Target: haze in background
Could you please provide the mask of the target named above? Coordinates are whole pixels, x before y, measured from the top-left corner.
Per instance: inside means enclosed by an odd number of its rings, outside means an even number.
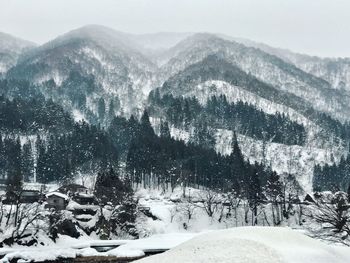
[[[68,31],[87,24],[100,24],[122,31],[133,33],[176,32],[212,32],[259,41],[273,46],[287,48],[298,52],[321,56],[329,56],[350,57],[350,1],[346,0],[223,0],[82,0],[0,0],[0,32],[6,32],[40,44]]]

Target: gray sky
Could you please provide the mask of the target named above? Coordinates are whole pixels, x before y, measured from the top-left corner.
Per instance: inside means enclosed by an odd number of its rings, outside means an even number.
[[[242,37],[263,42],[278,47],[287,48],[299,52],[323,56],[331,56],[350,57],[350,0],[344,0],[0,0],[0,31],[12,34],[39,43],[45,42],[72,29],[88,24],[99,24],[111,27],[117,30],[134,33],[152,33],[161,31],[180,32],[194,32],[201,31],[221,33],[237,37]]]

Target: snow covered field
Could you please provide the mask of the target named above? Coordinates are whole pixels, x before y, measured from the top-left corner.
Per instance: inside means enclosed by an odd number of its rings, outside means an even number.
[[[224,230],[214,231],[200,235],[164,253],[136,261],[142,263],[181,263],[185,262],[190,263],[203,263],[207,262],[214,263],[266,263],[308,263],[312,262],[323,263],[346,263],[350,261],[350,248],[327,245],[319,241],[313,239],[297,231],[287,228],[255,227],[240,227]]]
[[[4,257],[0,261],[0,263],[9,262],[14,259],[21,259],[21,262],[43,262],[46,260],[53,260],[69,258],[84,257],[100,257],[133,258],[139,258],[145,256],[145,253],[160,250],[167,250],[187,241],[197,234],[185,233],[174,233],[172,234],[154,235],[154,236],[147,238],[135,240],[94,240],[86,238],[77,239],[61,236],[57,243],[46,246],[29,247],[17,246],[10,248],[0,248],[0,259],[2,254]],[[99,252],[92,247],[117,247],[106,252]]]
[[[90,240],[90,241],[63,239],[56,244],[48,246],[29,247],[0,248],[0,254],[7,255],[0,260],[1,263],[9,262],[15,258],[20,258],[22,262],[40,261],[82,257],[104,257],[127,258],[133,259],[143,257],[148,251],[171,249],[163,253],[145,258],[135,262],[146,263],[184,263],[207,263],[224,263],[228,262],[243,263],[307,263],[311,262],[324,263],[347,263],[350,259],[350,247],[330,245],[306,236],[300,231],[284,227],[239,227],[229,229],[208,231],[196,234],[190,233],[176,233],[159,235],[137,240],[116,240],[104,241]],[[89,246],[109,245],[121,245],[106,252],[99,252]]]
[[[141,208],[149,208],[150,217],[139,211],[136,226],[142,238],[135,240],[98,240],[98,236],[94,232],[89,235],[85,234],[78,238],[74,238],[62,235],[54,242],[45,235],[40,235],[37,245],[29,247],[16,245],[9,247],[0,248],[0,263],[10,262],[11,260],[20,258],[24,262],[29,262],[81,257],[105,257],[138,259],[156,251],[163,251],[170,250],[162,254],[142,260],[140,262],[223,262],[263,262],[300,263],[316,261],[317,263],[340,262],[350,262],[350,248],[341,246],[328,245],[318,240],[308,237],[304,233],[311,235],[312,229],[318,233],[320,225],[316,225],[312,221],[305,217],[301,224],[299,216],[301,210],[300,206],[295,206],[289,217],[281,222],[282,227],[261,227],[273,224],[270,213],[271,208],[269,203],[259,209],[256,223],[261,226],[251,227],[253,218],[248,205],[243,199],[237,206],[237,214],[232,210],[228,215],[227,207],[220,205],[216,206],[213,215],[209,216],[203,206],[208,190],[189,188],[184,189],[178,187],[173,190],[164,192],[160,189],[137,189],[136,194]],[[217,194],[213,197],[213,201],[225,200],[225,196]],[[110,249],[105,252],[98,251],[98,247],[104,247]],[[302,209],[305,214],[310,208],[306,205]],[[248,215],[245,219],[245,210]]]

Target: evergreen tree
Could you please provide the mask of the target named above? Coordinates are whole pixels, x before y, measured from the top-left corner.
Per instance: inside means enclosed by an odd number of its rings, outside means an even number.
[[[150,122],[149,117],[147,110],[146,109],[143,113],[142,118],[141,116],[140,126],[142,133],[143,137],[149,138],[153,136],[154,136],[154,131],[152,127]]]
[[[96,197],[98,198],[100,204],[105,205],[109,203],[110,203],[114,206],[121,204],[121,203],[123,199],[123,195],[126,188],[123,183],[114,169],[110,168],[108,172],[102,172],[98,173],[96,180],[94,192]]]
[[[38,135],[36,140],[37,158],[37,164],[36,171],[37,181],[43,183],[47,182],[46,177],[47,177],[46,174],[46,151],[44,143],[39,135]]]
[[[5,146],[3,140],[1,132],[0,135],[0,178],[3,179],[5,178],[6,172],[6,159]]]
[[[279,177],[276,172],[271,171],[268,177],[266,185],[266,190],[265,190],[267,198],[268,198],[271,203],[272,217],[275,226],[276,225],[280,225],[280,224],[282,220],[282,215],[281,211],[284,211],[282,204],[282,203],[285,199],[282,182],[281,182]]]
[[[28,142],[23,145],[23,148],[21,154],[21,168],[23,175],[23,177],[24,181],[29,182],[32,178],[33,180],[34,170],[34,160],[31,143],[29,140]]]
[[[9,171],[8,176],[6,182],[6,190],[7,198],[13,202],[18,202],[21,196],[23,189],[23,181],[22,175],[20,169],[17,168]]]
[[[192,137],[192,141],[196,144],[206,148],[214,148],[216,142],[214,137],[213,132],[209,125],[204,121],[199,121],[196,125],[194,129],[194,133]]]
[[[290,120],[289,116],[277,113],[272,115],[259,110],[254,106],[240,101],[236,103],[229,103],[225,95],[215,96],[210,97],[205,105],[201,105],[195,97],[189,98],[185,98],[181,97],[175,98],[171,95],[165,95],[159,98],[156,91],[150,94],[149,98],[150,106],[149,108],[151,113],[158,113],[160,108],[165,112],[166,118],[172,125],[187,130],[202,120],[210,124],[210,127],[222,129],[230,129],[233,125],[237,131],[241,133],[260,140],[265,140],[282,143],[290,145],[304,145],[306,138],[306,132],[304,126]]]
[[[241,189],[239,190],[242,190],[244,182],[246,181],[246,170],[244,158],[238,143],[236,132],[234,130],[233,134],[232,143],[232,151],[230,157],[231,172],[232,180],[237,180],[239,184]]]
[[[163,138],[170,138],[171,136],[169,127],[168,122],[164,121],[166,122],[161,122],[160,132],[160,136]]]
[[[98,102],[98,108],[97,106],[98,110],[97,108],[98,112],[98,115],[101,122],[104,120],[105,116],[106,109],[105,102],[103,98],[100,98]]]
[[[115,116],[115,108],[113,100],[114,99],[110,100],[110,102],[108,112],[108,116],[109,120],[112,120]]]

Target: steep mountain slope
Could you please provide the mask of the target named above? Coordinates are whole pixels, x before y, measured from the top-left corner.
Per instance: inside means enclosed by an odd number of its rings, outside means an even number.
[[[277,112],[282,112],[288,115],[291,119],[308,127],[314,129],[319,119],[319,112],[314,107],[315,103],[311,103],[306,98],[297,96],[287,91],[281,90],[258,79],[251,74],[247,74],[236,65],[229,62],[218,55],[210,55],[201,61],[193,64],[168,79],[162,86],[160,90],[161,94],[171,94],[175,96],[196,97],[203,105],[212,96],[225,95],[229,102],[243,101],[253,105],[267,113],[273,114]]]
[[[270,165],[281,174],[292,174],[304,190],[311,191],[314,165],[336,162],[340,161],[340,156],[345,152],[342,145],[330,139],[338,137],[322,123],[320,113],[306,97],[301,97],[260,80],[253,75],[245,72],[235,64],[229,62],[218,53],[214,55],[209,55],[199,62],[190,65],[183,70],[168,79],[159,90],[161,95],[170,94],[176,97],[196,97],[203,106],[213,96],[225,95],[229,102],[236,102],[241,101],[251,104],[267,113],[272,114],[283,112],[291,119],[303,125],[307,131],[306,145],[300,146],[291,146],[269,142],[265,142],[243,135],[239,135],[241,145],[246,158],[252,161],[264,162]],[[231,139],[221,135],[219,131],[216,136],[216,150],[223,154],[229,154],[231,149]],[[187,136],[192,137],[191,128]],[[209,127],[214,122],[208,122]],[[232,134],[232,130],[227,132]]]
[[[16,65],[6,72],[7,79],[0,82],[0,92],[11,99],[17,97],[34,97],[42,93],[69,112],[77,120],[85,119],[92,124],[100,123],[106,129],[116,115],[129,116],[134,113],[138,118],[145,108],[153,110],[149,113],[153,119],[158,118],[159,126],[165,120],[169,121],[172,131],[176,129],[182,134],[188,134],[189,141],[206,148],[212,148],[224,155],[230,154],[233,129],[236,131],[246,159],[266,163],[281,174],[289,173],[294,175],[305,190],[310,191],[314,164],[337,163],[344,152],[345,139],[347,141],[347,127],[337,120],[344,121],[350,119],[350,91],[336,87],[331,79],[322,76],[297,63],[302,59],[287,52],[271,48],[261,48],[250,43],[244,44],[214,34],[168,33],[134,35],[116,31],[102,26],[90,25],[69,32],[43,45],[21,54]],[[149,93],[154,90],[161,96],[170,94],[176,98],[174,104],[168,108],[157,105],[151,105]],[[130,145],[124,145],[125,156]],[[180,97],[183,105],[175,104]],[[239,129],[234,125],[243,126],[247,124],[245,128]],[[299,136],[301,140],[288,140]],[[219,116],[226,108],[225,116]],[[169,118],[170,107],[173,119]],[[200,140],[193,140],[195,134]],[[245,120],[249,115],[252,120]],[[130,123],[136,120],[131,117]],[[211,103],[211,108],[205,104]]]
[[[7,78],[25,79],[33,83],[45,86],[44,93],[48,96],[59,97],[76,104],[76,99],[85,100],[81,106],[96,114],[97,99],[101,97],[105,100],[105,104],[109,105],[112,98],[118,98],[118,103],[123,111],[127,113],[142,106],[143,98],[152,87],[156,66],[136,49],[137,45],[130,40],[128,34],[121,33],[101,26],[86,26],[63,35],[23,56],[18,64],[8,72]],[[51,85],[46,85],[49,80]]]
[[[177,74],[171,77],[166,81],[164,83],[161,90],[164,93],[171,93],[174,95],[183,95],[189,93],[195,94],[195,87],[208,81],[213,80],[224,81],[232,85],[240,87],[259,96],[276,103],[280,103],[293,108],[298,109],[302,112],[307,110],[310,105],[302,99],[285,91],[278,90],[278,89],[259,80],[250,74],[248,74],[235,65],[229,62],[220,56],[220,54],[213,55],[209,55],[199,62],[191,65]]]
[[[31,42],[17,38],[5,33],[0,33],[0,74],[5,73],[10,67],[14,66],[17,61],[18,58],[21,53],[34,47],[35,47],[35,44]]]
[[[322,58],[315,56],[311,56],[303,54],[296,53],[286,49],[277,48],[269,46],[265,44],[256,42],[250,40],[238,38],[225,37],[225,38],[233,40],[243,44],[247,46],[254,47],[262,50],[267,53],[274,55],[289,63],[293,64],[304,71],[311,74],[321,78],[327,81],[331,84],[333,88],[337,89],[341,89],[350,90],[350,58]]]
[[[348,118],[350,96],[348,92],[333,89],[331,85],[326,81],[306,72],[287,62],[273,55],[266,53],[259,49],[245,46],[236,42],[225,40],[214,35],[206,34],[197,34],[186,39],[180,43],[163,55],[163,59],[168,61],[162,68],[161,75],[166,79],[192,64],[200,61],[209,55],[214,54],[235,65],[245,72],[254,76],[260,80],[282,91],[298,96],[311,103],[315,109],[328,113],[335,117],[343,120]]]

